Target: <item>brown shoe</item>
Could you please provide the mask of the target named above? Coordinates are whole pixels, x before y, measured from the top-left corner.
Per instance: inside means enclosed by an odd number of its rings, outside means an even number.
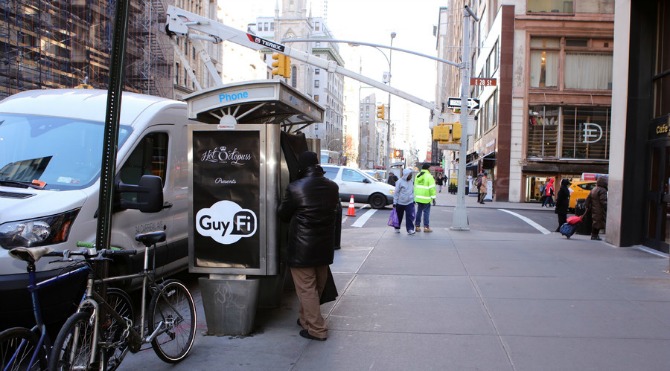
[[[421,232],[421,227],[416,226],[418,227],[415,228],[415,232]]]
[[[425,228],[424,226],[424,231],[425,233],[429,233],[433,231],[427,226]]]

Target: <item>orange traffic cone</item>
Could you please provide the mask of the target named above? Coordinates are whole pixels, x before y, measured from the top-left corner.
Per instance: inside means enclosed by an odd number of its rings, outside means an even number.
[[[354,201],[354,197],[355,196],[351,195],[348,210],[346,216],[356,216],[355,211]]]

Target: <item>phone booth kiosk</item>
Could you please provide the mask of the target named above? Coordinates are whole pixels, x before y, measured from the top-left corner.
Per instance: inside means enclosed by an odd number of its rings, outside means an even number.
[[[199,279],[209,335],[247,335],[252,331],[257,306],[279,306],[286,270],[281,262],[281,252],[286,239],[286,229],[279,220],[276,213],[283,191],[297,173],[298,155],[308,149],[307,141],[300,130],[309,125],[323,120],[323,109],[310,98],[279,80],[263,80],[232,84],[197,92],[184,98],[188,105],[188,117],[203,123],[190,126],[188,131],[189,145],[188,156],[190,189],[189,232],[189,272],[210,274]]]

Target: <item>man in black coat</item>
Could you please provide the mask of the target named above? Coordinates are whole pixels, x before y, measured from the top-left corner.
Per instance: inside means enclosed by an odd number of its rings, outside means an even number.
[[[334,240],[337,206],[340,202],[338,185],[324,176],[324,171],[318,163],[317,153],[306,151],[299,156],[300,173],[298,179],[289,184],[278,210],[279,217],[284,221],[289,223],[287,252],[285,257],[286,263],[290,269],[300,303],[298,324],[304,328],[300,332],[301,336],[309,339],[323,341],[327,340],[327,327],[320,310],[320,298],[325,286],[328,275],[329,265],[333,263],[334,253]]]
[[[558,192],[556,201],[555,206],[555,212],[558,216],[558,226],[555,232],[560,232],[560,228],[563,224],[567,222],[567,215],[569,206],[570,196],[569,186],[570,184],[570,180],[565,178],[561,180],[561,186]]]

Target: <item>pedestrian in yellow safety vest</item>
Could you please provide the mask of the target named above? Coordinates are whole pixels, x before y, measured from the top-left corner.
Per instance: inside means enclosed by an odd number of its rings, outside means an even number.
[[[417,208],[415,224],[417,233],[421,231],[421,222],[423,218],[423,231],[427,233],[432,232],[430,228],[430,206],[436,204],[436,190],[435,181],[429,170],[431,164],[427,163],[424,163],[420,172],[415,178],[414,187],[415,202],[417,203]]]

